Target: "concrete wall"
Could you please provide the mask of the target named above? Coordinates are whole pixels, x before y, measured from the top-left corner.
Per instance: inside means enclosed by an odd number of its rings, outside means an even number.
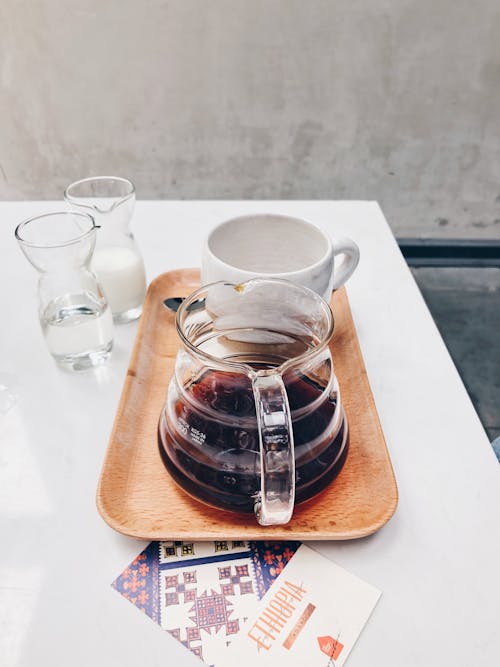
[[[402,235],[500,236],[500,2],[490,0],[0,0],[0,199],[59,198],[67,182],[88,175],[110,172],[131,177],[141,198],[378,198],[394,230]]]

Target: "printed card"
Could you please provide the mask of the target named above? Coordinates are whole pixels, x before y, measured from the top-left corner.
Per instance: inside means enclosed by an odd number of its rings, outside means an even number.
[[[277,665],[319,667],[341,667],[344,663],[376,604],[381,593],[373,587],[330,561],[305,545],[301,545],[292,559],[261,600],[256,611],[251,613],[248,620],[226,650],[219,655],[216,667],[264,667]]]
[[[207,664],[218,666],[223,655],[249,617],[254,615],[260,600],[288,564],[299,546],[300,542],[240,541],[219,540],[211,542],[152,542],[112,584],[114,588]]]

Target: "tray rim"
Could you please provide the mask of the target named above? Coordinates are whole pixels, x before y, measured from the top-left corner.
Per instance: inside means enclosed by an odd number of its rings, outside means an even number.
[[[347,295],[345,294],[346,308],[355,332],[355,344],[362,360],[368,389],[373,402],[376,425],[381,436],[391,485],[392,496],[368,526],[354,529],[338,530],[331,534],[317,533],[294,529],[291,525],[263,527],[257,524],[253,515],[247,514],[249,525],[245,526],[243,536],[241,526],[236,524],[228,530],[227,524],[222,527],[223,535],[216,531],[209,535],[210,531],[195,529],[189,534],[189,541],[210,541],[219,537],[252,540],[272,539],[276,540],[293,539],[304,541],[336,541],[358,539],[374,534],[384,526],[393,516],[398,506],[399,492],[392,463],[371,389]],[[131,391],[131,383],[136,374],[134,370],[140,351],[142,337],[146,324],[146,318],[141,316],[129,361],[106,450],[103,459],[96,492],[96,505],[99,513],[107,525],[120,534],[129,537],[144,540],[186,540],[185,532],[176,533],[172,532],[166,537],[164,531],[150,530],[145,531],[136,529],[125,521],[119,519],[108,510],[104,487],[109,457],[119,426],[119,417]],[[161,273],[152,280],[148,288],[144,304],[158,285],[168,279],[171,283],[178,276],[187,280],[191,285],[199,283],[199,268],[181,268]],[[298,505],[301,507],[320,502],[324,492]],[[175,485],[182,493],[186,493],[172,478]],[[226,515],[231,512],[210,508]],[[196,503],[202,502],[195,498]]]

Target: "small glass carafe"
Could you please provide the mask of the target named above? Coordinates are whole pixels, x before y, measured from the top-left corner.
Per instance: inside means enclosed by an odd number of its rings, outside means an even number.
[[[282,280],[257,278],[241,284],[217,283],[203,287],[184,300],[177,313],[176,326],[182,342],[159,425],[160,452],[167,468],[174,478],[187,492],[210,505],[240,512],[254,512],[261,525],[284,524],[290,520],[295,503],[307,500],[325,488],[336,476],[342,467],[348,451],[348,429],[328,344],[333,332],[333,316],[327,303],[313,291]]]
[[[110,355],[113,342],[113,327],[112,316],[102,289],[90,269],[90,263],[96,240],[96,229],[93,218],[88,214],[63,211],[36,216],[23,222],[15,229],[15,235],[24,254],[40,275],[38,284],[39,318],[48,348],[55,360],[64,367],[74,370],[82,370],[103,363]]]
[[[64,197],[71,209],[86,211],[93,216],[98,227],[97,241],[92,263],[92,267],[102,285],[112,311],[115,322],[126,323],[138,318],[141,313],[146,290],[146,280],[143,259],[129,227],[135,206],[135,187],[129,180],[123,178],[103,176],[83,179],[73,183],[65,190]]]

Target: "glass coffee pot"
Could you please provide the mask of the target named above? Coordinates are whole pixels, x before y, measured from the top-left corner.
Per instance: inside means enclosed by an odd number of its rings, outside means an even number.
[[[286,524],[292,516],[294,504],[309,499],[327,486],[342,468],[348,451],[348,428],[328,344],[333,334],[333,316],[327,303],[313,291],[283,280],[258,278],[238,285],[220,282],[203,287],[184,300],[177,312],[176,327],[182,342],[159,424],[159,444],[164,463],[174,478],[189,494],[211,505],[240,512],[254,512],[260,525]]]

